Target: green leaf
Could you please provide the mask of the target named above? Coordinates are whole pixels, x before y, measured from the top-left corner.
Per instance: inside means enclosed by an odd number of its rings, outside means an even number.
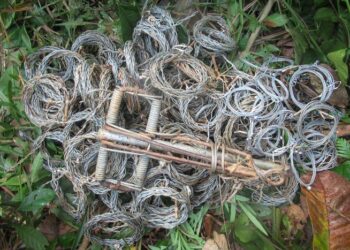
[[[234,199],[238,201],[246,202],[250,201],[250,199],[244,196],[240,195],[236,195],[235,194]]]
[[[60,244],[63,248],[70,249],[75,249],[72,247],[76,238],[76,232],[71,232],[64,234],[60,236],[59,236],[58,240],[59,246]]]
[[[234,232],[236,236],[241,242],[246,243],[250,242],[257,238],[257,234],[254,233],[254,229],[248,226],[242,226],[235,228]]]
[[[26,185],[18,187],[17,192],[11,199],[11,202],[14,202],[20,204],[25,197],[26,197],[29,192],[28,186]]]
[[[236,228],[237,227],[242,226],[247,226],[249,225],[249,221],[250,221],[246,214],[244,213],[240,213],[237,218],[234,224]]]
[[[101,245],[95,242],[93,242],[90,247],[90,250],[102,250],[103,248]],[[152,249],[151,247],[150,249]]]
[[[15,13],[13,12],[11,13],[1,13],[0,18],[3,24],[4,24],[4,28],[7,29],[10,27],[15,16]]]
[[[189,38],[189,34],[187,30],[184,26],[180,25],[179,24],[176,28],[176,30],[178,35],[179,43],[184,43],[186,44],[188,42]]]
[[[229,220],[232,224],[234,222],[236,217],[237,207],[236,203],[231,203],[230,213]]]
[[[350,124],[350,118],[349,114],[344,114],[344,115],[341,119],[341,121],[346,123],[349,124]]]
[[[23,43],[27,49],[30,49],[31,47],[31,41],[29,36],[24,26],[21,31],[21,38],[23,42]]]
[[[83,26],[91,24],[96,24],[92,22],[87,22],[83,21],[83,19],[79,17],[79,18],[72,20],[68,20],[68,21],[57,24],[54,25],[57,26],[63,26],[67,29],[73,29],[79,26]]]
[[[239,2],[235,0],[230,0],[232,1],[229,1],[228,13],[231,18],[233,18],[241,13],[242,7]]]
[[[288,21],[288,19],[286,15],[278,13],[275,13],[265,18],[263,22],[267,27],[273,27],[271,28],[277,27],[281,27],[285,25]]]
[[[118,7],[118,11],[120,24],[121,33],[123,41],[131,40],[134,28],[135,27],[137,22],[140,18],[140,14],[138,9],[136,6],[128,5],[121,5],[121,3]]]
[[[31,169],[31,174],[30,179],[31,177],[31,182],[34,183],[40,179],[39,176],[40,170],[42,169],[43,161],[42,154],[39,152],[35,157],[33,161],[33,163]]]
[[[329,59],[334,65],[341,81],[345,84],[347,82],[348,74],[348,69],[347,65],[343,60],[346,54],[346,49],[341,49],[343,50],[338,50],[330,53],[329,52],[327,56]]]
[[[350,160],[344,162],[343,163],[336,167],[331,170],[341,175],[346,178],[346,179],[350,181]]]
[[[8,145],[0,145],[0,152],[5,153],[10,155],[19,156],[23,156],[23,153],[21,149],[20,151],[20,149],[16,147],[12,147]]]
[[[272,217],[272,238],[277,241],[280,240],[281,236],[280,232],[281,230],[281,220],[282,222],[281,210],[279,208],[275,207],[273,207],[272,212],[273,210]]]
[[[336,142],[337,154],[339,156],[346,159],[350,159],[350,144],[346,139],[342,138],[338,138]]]
[[[19,208],[19,210],[24,211],[30,211],[34,213],[38,212],[41,209],[54,199],[55,195],[54,191],[51,189],[46,188],[42,188],[32,192],[26,197],[23,200]]]
[[[26,183],[27,179],[26,174],[21,174],[23,175],[17,175],[11,178],[3,180],[0,180],[0,185],[13,186],[20,186],[24,183]]]
[[[238,202],[238,203],[251,222],[264,234],[267,236],[268,234],[261,223],[260,222],[251,211],[252,209],[250,208],[245,204],[241,202]]]
[[[28,225],[23,225],[19,226],[16,226],[15,228],[18,235],[26,246],[28,248],[29,248],[37,250],[45,250],[45,247],[49,245],[48,241],[47,240],[44,235],[33,227]]]
[[[316,12],[314,16],[314,20],[317,21],[338,22],[337,21],[337,16],[331,8],[327,7],[322,7],[324,8],[319,8]]]

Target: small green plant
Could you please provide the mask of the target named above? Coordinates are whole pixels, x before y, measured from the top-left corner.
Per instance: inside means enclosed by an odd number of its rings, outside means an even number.
[[[343,176],[349,180],[350,180],[350,144],[347,139],[342,138],[338,138],[337,141],[336,145],[337,147],[337,155],[342,158],[345,160],[333,170]]]
[[[222,232],[232,237],[234,241],[243,247],[247,249],[254,249],[257,247],[264,249],[274,249],[274,244],[268,237],[268,228],[262,222],[262,220],[268,218],[271,214],[271,209],[268,207],[259,206],[255,205],[250,205],[249,198],[239,195],[235,195],[231,201],[224,204],[224,217],[226,221],[222,228]]]
[[[201,236],[201,234],[203,219],[208,210],[208,206],[202,206],[198,212],[194,212],[190,215],[188,220],[186,223],[182,224],[168,232],[169,240],[163,241],[159,241],[155,246],[148,246],[152,250],[175,249],[179,250],[196,249],[201,249],[204,245],[205,241]]]

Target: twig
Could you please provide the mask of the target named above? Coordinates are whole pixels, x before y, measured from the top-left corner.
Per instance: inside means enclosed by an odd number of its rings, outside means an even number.
[[[85,235],[81,244],[78,249],[79,250],[86,250],[88,247],[90,242],[88,237],[86,236]]]
[[[249,38],[247,45],[244,51],[241,53],[240,58],[242,58],[249,52],[255,41],[256,40],[261,28],[261,26],[258,26],[254,32],[253,32]],[[258,21],[260,23],[267,17],[271,10],[276,0],[269,0],[265,7],[264,8]]]

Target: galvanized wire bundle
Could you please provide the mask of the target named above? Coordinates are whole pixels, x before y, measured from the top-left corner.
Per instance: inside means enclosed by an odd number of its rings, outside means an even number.
[[[171,50],[173,51],[160,53],[151,60],[148,71],[149,80],[151,85],[167,95],[173,97],[189,97],[203,93],[208,86],[212,84],[211,79],[213,75],[210,69],[202,62],[196,58],[186,53],[182,53],[177,50]]]
[[[53,75],[46,74],[46,75],[37,76],[32,78],[25,86],[23,90],[23,101],[25,105],[25,110],[28,117],[32,123],[38,126],[52,126],[56,124],[64,123],[68,119],[67,115],[69,107],[68,106],[68,93],[65,87],[64,82],[62,79]]]
[[[200,47],[204,48],[209,53],[219,54],[227,52],[231,52],[235,47],[235,42],[231,36],[225,21],[221,16],[208,15],[203,17],[198,21],[195,24],[193,28],[193,38],[196,43],[198,43],[199,48],[198,46],[197,50],[200,51]]]
[[[186,221],[191,210],[206,203],[216,207],[243,188],[250,190],[252,201],[267,205],[280,205],[293,200],[299,184],[311,187],[317,172],[334,167],[336,163],[335,134],[340,115],[338,111],[327,103],[337,84],[329,70],[319,65],[294,65],[291,59],[274,57],[266,58],[260,65],[241,59],[246,67],[250,67],[250,74],[241,71],[224,56],[234,51],[235,45],[224,19],[217,16],[205,16],[196,23],[187,44],[178,44],[177,26],[182,22],[175,22],[167,11],[156,6],[144,11],[141,19],[135,28],[132,38],[122,49],[106,36],[95,31],[84,32],[74,41],[70,50],[53,47],[46,47],[28,57],[25,69],[27,81],[23,91],[24,109],[31,122],[42,129],[42,134],[32,145],[43,152],[45,168],[52,173],[52,185],[64,209],[76,219],[81,219],[88,210],[88,221],[84,226],[86,234],[93,240],[117,249],[132,244],[141,238],[145,227],[172,228]],[[146,142],[146,150],[121,150],[136,138],[118,136],[110,132],[115,139],[125,138],[117,149],[102,143],[99,131],[106,124],[119,131],[131,133],[150,140],[162,136],[167,139],[168,146],[173,146],[181,140],[182,150],[194,153],[182,158],[180,162],[154,157],[157,153]],[[230,166],[233,173],[238,173],[237,168],[251,163],[251,168],[243,168],[243,175],[226,175],[225,162],[233,158],[237,161]],[[304,183],[299,176],[299,168],[313,173],[310,183]],[[207,65],[207,56],[225,63]],[[181,159],[181,153],[172,154],[168,152],[166,159]],[[102,172],[96,169],[101,162],[107,163]],[[211,161],[208,168],[203,157]],[[117,116],[110,119],[110,111]],[[140,174],[139,164],[144,166]],[[89,203],[88,197],[92,197],[93,203]],[[242,155],[249,156],[248,162]],[[147,153],[154,153],[152,158]]]

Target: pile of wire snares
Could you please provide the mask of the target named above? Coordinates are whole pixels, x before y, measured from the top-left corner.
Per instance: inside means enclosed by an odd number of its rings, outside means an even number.
[[[63,208],[71,215],[78,220],[86,216],[85,232],[91,239],[113,247],[122,247],[133,243],[142,237],[144,226],[155,228],[172,228],[186,221],[190,211],[206,203],[219,205],[244,187],[250,189],[252,201],[267,205],[277,206],[293,200],[299,184],[311,187],[317,172],[334,167],[336,163],[335,132],[341,114],[327,102],[336,86],[333,76],[325,67],[318,65],[293,65],[293,61],[285,58],[268,58],[259,65],[242,59],[245,67],[249,67],[249,74],[238,70],[233,62],[226,58],[227,53],[235,50],[235,42],[231,37],[224,18],[213,15],[206,15],[195,24],[186,44],[179,44],[177,28],[184,20],[175,22],[167,11],[156,6],[144,11],[141,19],[134,30],[132,40],[125,43],[123,49],[106,36],[94,31],[86,31],[76,39],[70,49],[45,47],[30,55],[25,65],[26,83],[23,92],[23,100],[25,111],[31,122],[42,129],[42,134],[33,145],[43,153],[45,168],[53,174],[51,183]],[[145,93],[163,96],[158,132],[166,134],[183,134],[198,139],[228,146],[251,153],[255,158],[287,163],[290,168],[284,170],[286,179],[281,186],[270,186],[259,167],[254,167],[260,179],[248,182],[241,178],[228,178],[190,165],[151,160],[144,186],[141,190],[130,192],[111,189],[95,180],[94,174],[99,146],[97,131],[104,125],[110,99],[115,88],[120,88],[130,92]],[[122,106],[117,125],[133,131],[145,131],[150,106],[147,100],[129,95]],[[140,156],[110,152],[105,178],[116,181],[128,181],[132,175]],[[299,169],[313,172],[309,183],[305,183],[298,175]]]

